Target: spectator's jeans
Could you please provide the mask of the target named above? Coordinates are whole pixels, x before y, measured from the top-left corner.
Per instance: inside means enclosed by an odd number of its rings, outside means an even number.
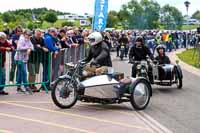
[[[10,75],[10,79],[8,80],[13,81],[14,81],[15,74],[16,66],[16,62],[14,58],[16,51],[13,51],[11,57],[12,62],[11,65]]]
[[[166,42],[166,47],[167,47],[166,51],[169,52],[173,51],[172,50],[172,46],[170,45],[173,45],[169,42]]]
[[[17,73],[16,78],[17,76],[16,80],[17,84],[21,84],[23,82],[24,85],[25,83],[24,87],[27,88],[28,87],[27,74],[27,63],[25,63],[22,61],[17,61]],[[18,85],[19,88],[21,85]]]
[[[0,85],[5,85],[6,77],[6,73],[5,68],[2,68],[1,66],[0,71]],[[1,93],[4,89],[4,87],[0,87],[0,91]]]
[[[177,50],[179,47],[178,40],[176,39],[175,38],[174,43],[176,47]]]

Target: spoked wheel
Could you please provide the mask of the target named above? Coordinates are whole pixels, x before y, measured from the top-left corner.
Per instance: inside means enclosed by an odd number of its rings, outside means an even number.
[[[59,107],[64,109],[65,108],[71,108],[77,101],[77,96],[78,96],[76,88],[73,84],[70,83],[70,79],[59,79],[55,84],[55,86],[53,87],[51,95],[52,97],[53,102]]]
[[[132,89],[133,89],[131,95],[130,101],[133,107],[137,110],[142,110],[146,108],[150,100],[151,94],[151,86],[149,82],[143,79],[138,79],[140,80],[137,80],[135,84]]]

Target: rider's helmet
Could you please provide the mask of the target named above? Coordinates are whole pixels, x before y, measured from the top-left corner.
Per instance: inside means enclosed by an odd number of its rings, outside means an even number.
[[[91,45],[93,46],[103,41],[103,38],[101,33],[99,32],[95,32],[91,33],[88,37],[90,44]]]
[[[144,40],[142,36],[138,36],[137,38],[136,36],[135,42],[142,42],[140,43],[144,44]]]
[[[165,53],[165,46],[163,44],[159,44],[161,45],[158,45],[156,49],[158,54],[159,52],[160,51],[158,50],[163,49]]]

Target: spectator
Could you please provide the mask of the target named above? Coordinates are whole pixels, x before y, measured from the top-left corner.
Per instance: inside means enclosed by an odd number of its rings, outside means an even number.
[[[12,51],[10,50],[14,49],[10,43],[6,40],[6,34],[4,32],[0,32],[0,85],[5,85],[6,77],[6,70],[5,66],[6,58],[6,51]],[[9,95],[7,94],[9,93],[4,91],[4,87],[0,87],[0,95]]]
[[[24,86],[26,90],[29,94],[32,94],[32,92],[28,85],[27,76],[27,69],[26,71],[27,65],[27,61],[28,61],[31,50],[33,50],[34,49],[30,39],[31,35],[31,32],[29,30],[25,30],[23,34],[21,35],[17,45],[17,51],[15,55],[15,59],[17,64],[17,77],[16,81],[18,85],[18,89],[16,90],[20,91],[24,92],[23,91],[20,86],[19,83],[20,85],[23,81]]]
[[[84,38],[82,34],[83,31],[80,29],[76,29],[75,32],[76,35],[75,36],[79,47],[78,47],[76,52],[78,53],[77,56],[77,60],[83,59],[85,54],[84,47]]]
[[[66,54],[64,53],[68,51],[67,50],[66,48],[69,48],[69,46],[67,42],[68,38],[66,34],[66,31],[63,29],[62,28],[59,32],[58,36],[57,37],[58,40],[60,44],[62,49],[61,49],[59,54],[61,61],[59,64],[60,64],[59,75],[63,75],[64,73],[64,68],[65,58],[65,54],[67,56],[67,52]]]
[[[44,38],[45,37],[44,41],[46,46],[50,52],[53,52],[52,66],[53,70],[52,68],[52,73],[53,77],[58,77],[57,74],[58,76],[59,65],[57,61],[56,60],[58,56],[59,49],[60,49],[57,44],[57,38],[56,40],[57,34],[57,29],[53,28],[49,28],[48,31],[48,32],[49,33],[45,34]],[[50,81],[48,79],[48,69],[42,69],[44,70],[43,77],[43,82],[46,82],[46,85],[49,90],[50,90]],[[46,65],[48,65],[48,61],[49,60],[44,61],[47,63]],[[54,79],[55,78],[51,79],[54,80]]]
[[[36,79],[36,74],[39,74],[39,69],[40,69],[39,67],[41,62],[43,62],[44,51],[48,51],[48,49],[46,49],[44,43],[44,39],[42,37],[42,33],[40,29],[36,29],[35,32],[34,36],[30,38],[31,41],[34,47],[34,51],[31,51],[31,52],[28,63],[29,78],[29,82],[32,83],[34,83]],[[34,92],[39,92],[39,91],[35,85],[34,84],[30,84],[30,86],[29,86],[32,90]]]
[[[17,26],[15,29],[15,33],[12,37],[12,47],[13,45],[15,50],[17,48],[17,44],[21,34],[22,34],[22,27],[21,26]],[[14,51],[16,50],[12,51],[11,60],[12,60],[10,75],[10,79],[9,79],[11,84],[12,84],[14,80],[16,67],[16,63],[14,59],[14,58],[16,51]]]

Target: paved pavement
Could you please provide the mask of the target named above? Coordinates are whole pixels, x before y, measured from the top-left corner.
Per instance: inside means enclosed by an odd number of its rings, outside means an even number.
[[[0,113],[0,133],[33,133],[37,132],[52,133],[56,132],[63,133],[77,133],[81,132],[92,133],[109,133],[113,132],[120,133],[171,133],[170,129],[175,133],[200,133],[200,125],[199,127],[200,119],[199,106],[200,100],[199,96],[200,92],[200,88],[198,85],[199,77],[185,70],[184,71],[184,86],[182,90],[179,90],[173,87],[163,87],[153,86],[153,97],[152,97],[149,105],[145,111],[140,111],[138,112],[133,109],[129,103],[127,103],[116,105],[110,105],[88,104],[79,102],[71,109],[62,110],[56,107],[52,102],[50,95],[43,92],[38,93],[31,96],[23,94],[16,94],[16,88],[6,88],[10,91],[10,96],[0,96],[0,104],[1,108]],[[114,66],[117,71],[123,72],[127,75],[130,75],[131,66],[125,61],[119,61],[119,59],[114,59]]]
[[[57,132],[62,133],[66,132],[75,133],[81,132],[90,133],[109,133],[113,132],[120,133],[133,133],[156,133],[161,132],[161,129],[158,129],[158,126],[152,125],[151,118],[149,118],[140,112],[134,111],[130,105],[131,104],[109,105],[90,104],[82,103],[77,103],[73,108],[64,110],[58,108],[52,103],[50,95],[43,92],[32,95],[33,96],[22,94],[16,94],[15,89],[9,88],[10,96],[0,96],[0,104],[1,108],[0,113],[0,132],[7,133],[33,133],[37,132],[52,133]]]
[[[180,64],[183,70],[184,79],[183,80],[183,89],[180,90],[176,88],[176,86],[169,87],[153,86],[153,96],[150,103],[148,107],[144,112],[146,114],[150,116],[168,129],[175,133],[200,133],[200,125],[199,127],[200,119],[200,105],[199,107],[200,99],[200,88],[199,84],[200,78],[200,70],[192,67],[181,61],[180,60]],[[124,62],[118,62],[116,66],[117,70],[123,71],[124,72],[128,75],[130,75],[130,65],[128,65],[126,60],[124,64]],[[170,54],[169,53],[170,58],[173,63],[178,59],[175,53],[179,53],[183,51],[183,49],[177,51]]]
[[[200,125],[199,127],[200,119],[200,105],[199,107],[200,99],[200,88],[199,84],[200,78],[200,70],[192,67],[191,66],[184,63],[184,62],[180,61],[180,64],[183,70],[183,89],[179,90],[174,87],[161,87],[155,86],[153,92],[153,96],[152,100],[148,109],[144,111],[146,113],[174,132],[175,133],[200,133]],[[169,55],[173,63],[177,58],[176,53],[180,53],[184,50],[179,50],[176,52],[172,53]]]
[[[0,133],[34,133],[38,132],[47,133],[53,133],[57,132],[62,133],[77,133],[81,132],[90,133],[109,133],[113,132],[118,133],[170,133],[170,131],[156,121],[151,117],[142,111],[139,112],[135,111],[129,103],[110,105],[88,104],[78,102],[73,108],[64,110],[60,109],[53,104],[51,98],[50,94],[47,94],[44,92],[37,93],[33,95],[17,94],[15,87],[9,87],[5,89],[9,91],[10,95],[6,96],[0,96]],[[115,66],[121,68],[125,62],[115,60],[114,63]],[[123,71],[128,70],[123,68],[124,69],[118,69]],[[150,108],[148,106],[147,110]],[[130,70],[130,67],[127,68]]]

